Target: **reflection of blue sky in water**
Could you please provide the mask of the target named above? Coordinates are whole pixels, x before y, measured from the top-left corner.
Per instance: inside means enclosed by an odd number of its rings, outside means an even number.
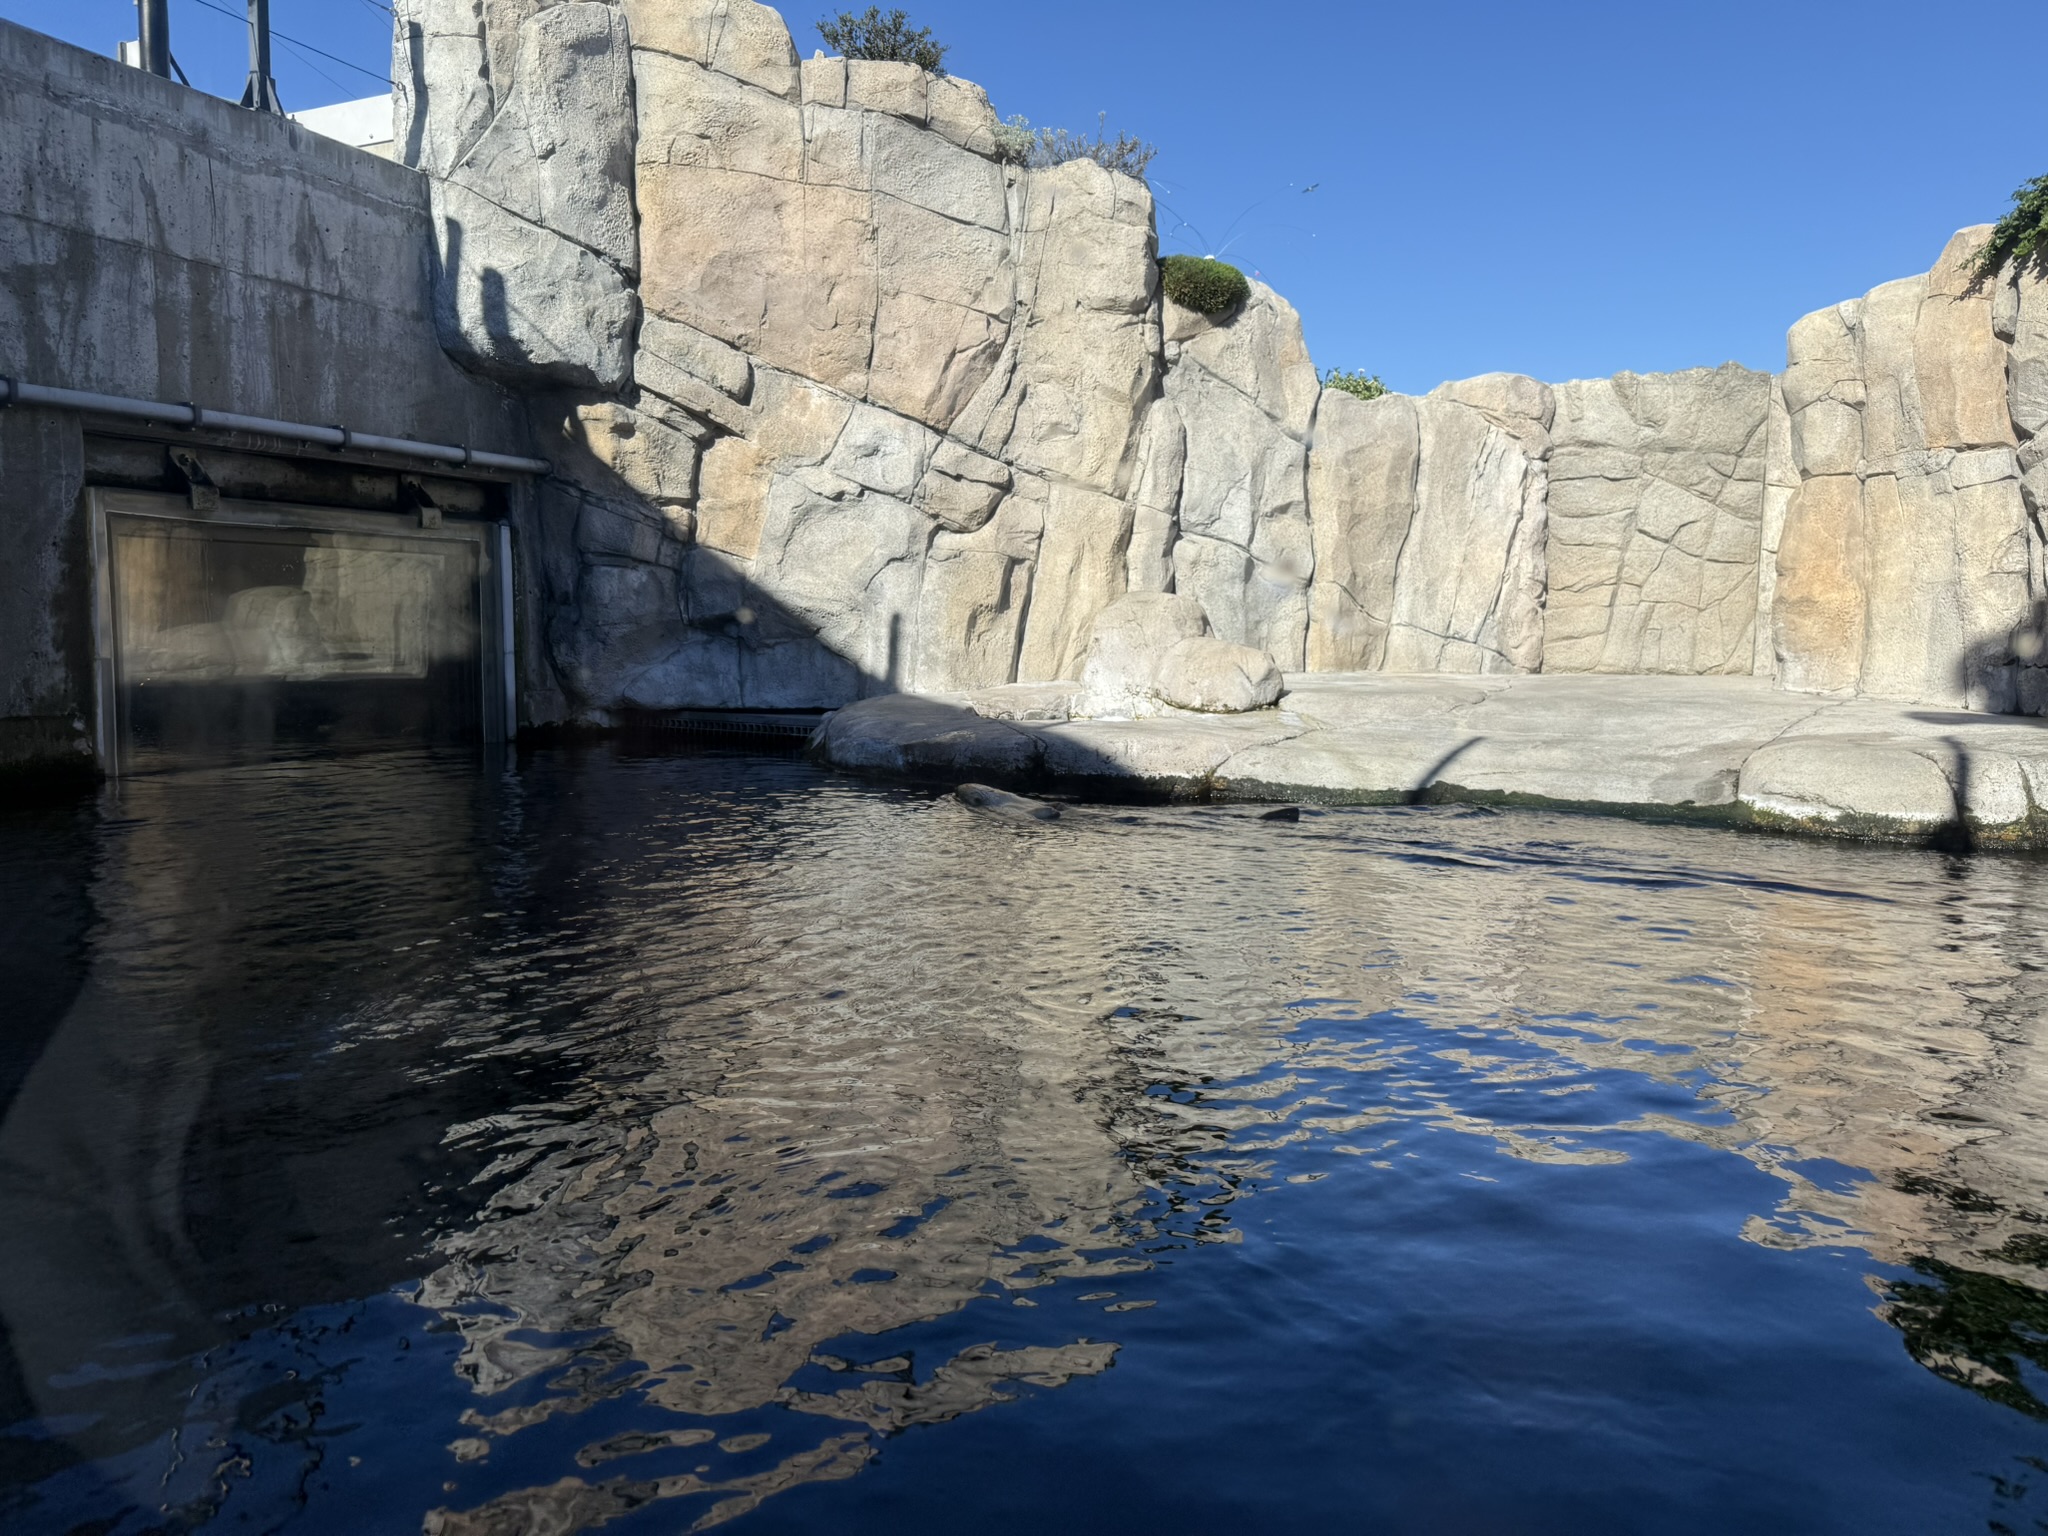
[[[2015,1516],[2041,1434],[2025,1343],[2045,1141],[2031,1109],[2042,874],[2031,862],[1978,863],[1570,818],[1433,809],[1331,813],[1279,828],[1224,809],[1076,810],[1054,828],[1022,828],[776,763],[545,757],[497,778],[394,761],[144,783],[88,843],[98,915],[85,979],[0,1129],[10,1241],[0,1298],[37,1438],[4,1442],[51,1529],[132,1508],[119,1530],[198,1523],[409,1529],[430,1509],[440,1531],[663,1530],[741,1514],[750,1528],[1106,1528],[1929,1529]]]

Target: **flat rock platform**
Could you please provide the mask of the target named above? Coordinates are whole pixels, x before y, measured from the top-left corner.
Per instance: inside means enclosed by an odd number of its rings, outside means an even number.
[[[1955,846],[2048,847],[2048,720],[1892,702],[1784,692],[1757,678],[1571,675],[1455,676],[1371,674],[1293,675],[1278,707],[1239,715],[1172,714],[1138,720],[1070,719],[1073,685],[1019,685],[971,693],[879,696],[838,710],[813,737],[812,753],[844,769],[922,780],[979,780],[1010,789],[1328,804],[1468,803],[1532,805],[1666,816],[1843,836]]]

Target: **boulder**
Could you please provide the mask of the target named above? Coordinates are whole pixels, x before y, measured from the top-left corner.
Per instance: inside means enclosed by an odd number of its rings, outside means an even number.
[[[1042,768],[1050,776],[1080,779],[1130,779],[1171,793],[1212,786],[1218,769],[1233,756],[1295,736],[1301,729],[1280,711],[1270,710],[1241,715],[1178,715],[1168,718],[1129,720],[1080,720],[1033,728],[1042,750]]]
[[[956,698],[892,695],[865,700],[833,713],[814,739],[818,753],[837,766],[896,774],[978,772],[1014,781],[1034,775],[1042,761],[1042,745],[1034,736],[1011,725],[979,717]]]
[[[1756,809],[1802,821],[1835,822],[1847,816],[1902,823],[1907,827],[1930,828],[1956,818],[1959,804],[1951,780],[1931,754],[1911,744],[1877,737],[1798,737],[1764,746],[1749,758],[1740,772],[1740,800]]]
[[[1176,642],[1157,663],[1152,686],[1153,695],[1161,702],[1177,708],[1207,713],[1242,713],[1276,704],[1284,691],[1282,673],[1269,653],[1208,636],[1195,636]]]
[[[1128,593],[1103,609],[1093,623],[1080,676],[1083,691],[1075,712],[1093,716],[1139,716],[1153,707],[1156,671],[1165,654],[1182,641],[1209,635],[1210,626],[1201,605],[1190,597],[1160,593]]]
[[[1211,713],[1239,713],[1275,704],[1283,691],[1281,672],[1269,653],[1215,638],[1200,604],[1184,594],[1130,593],[1110,604],[1095,621],[1081,675],[1081,691],[1073,712],[1088,717],[1144,718],[1169,708]]]

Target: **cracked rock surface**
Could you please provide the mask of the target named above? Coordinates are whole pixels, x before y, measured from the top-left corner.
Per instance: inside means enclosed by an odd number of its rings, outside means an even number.
[[[1983,228],[1958,232],[1931,269],[1799,321],[1780,376],[1727,366],[1551,384],[1502,372],[1368,401],[1323,388],[1294,308],[1261,281],[1232,313],[1196,316],[1160,294],[1154,201],[1147,185],[1084,160],[1028,171],[998,158],[995,109],[979,86],[896,63],[799,56],[781,14],[752,0],[397,0],[393,67],[400,157],[432,178],[438,330],[453,358],[515,390],[555,468],[521,534],[550,681],[533,684],[534,708],[602,725],[633,709],[835,707],[891,692],[958,693],[1083,679],[1099,619],[1127,596],[1184,598],[1204,616],[1200,635],[1170,633],[1122,670],[1158,708],[1260,709],[1281,673],[1748,679],[1798,695],[1851,694],[1960,710],[2048,714],[2048,275],[2039,268],[1973,280]],[[1769,783],[1820,772],[1826,753],[1785,747]],[[1757,803],[1829,804],[1781,784]]]
[[[1802,697],[1755,678],[1363,674],[1290,676],[1281,706],[1223,718],[1178,711],[1125,721],[1033,719],[1011,706],[1012,689],[865,701],[830,716],[815,741],[818,754],[840,767],[914,777],[1000,771],[1022,786],[1086,788],[1109,780],[1167,793],[1328,804],[1391,804],[1427,800],[1540,803],[1619,812],[1684,811],[1733,824],[1832,835],[1900,840],[1961,835],[1989,846],[2048,848],[2048,723],[1862,699]]]

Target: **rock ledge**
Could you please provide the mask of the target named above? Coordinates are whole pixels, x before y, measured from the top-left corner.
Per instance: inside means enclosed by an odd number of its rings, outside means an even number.
[[[1363,673],[1290,675],[1283,707],[1222,716],[1177,711],[1142,719],[1059,720],[1047,687],[868,699],[836,712],[814,737],[814,754],[842,768],[913,778],[982,778],[1016,787],[1330,804],[1388,804],[1451,801],[1567,807],[1623,814],[1653,814],[1821,835],[1963,847],[2048,848],[2048,722],[1863,699],[1790,694],[1752,677],[1448,676]]]

